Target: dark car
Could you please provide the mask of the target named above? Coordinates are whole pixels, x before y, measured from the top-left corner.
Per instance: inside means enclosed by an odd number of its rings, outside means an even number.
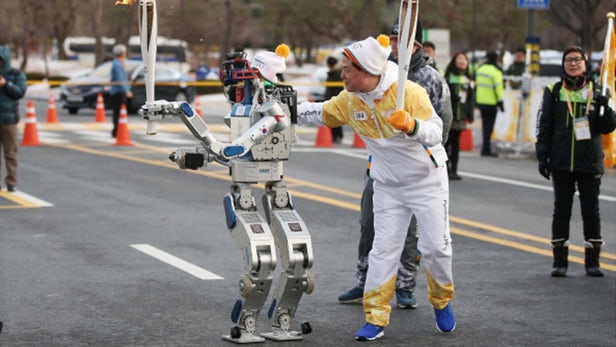
[[[80,108],[90,108],[95,109],[98,94],[102,93],[106,109],[110,109],[109,100],[111,62],[106,62],[101,64],[88,74],[70,79],[60,87],[60,102],[63,108],[68,109],[69,114],[76,114]],[[184,101],[193,102],[196,94],[195,86],[190,84],[194,79],[178,70],[168,66],[157,64],[155,78],[155,96],[156,100],[164,99],[170,101]],[[127,100],[127,112],[136,113],[145,102],[145,81],[142,64],[134,61],[126,61],[125,68],[131,84],[132,98]]]

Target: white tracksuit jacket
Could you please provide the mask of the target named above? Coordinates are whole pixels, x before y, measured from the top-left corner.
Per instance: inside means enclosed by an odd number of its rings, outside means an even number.
[[[344,90],[337,96],[323,103],[304,102],[298,106],[298,124],[334,127],[347,124],[363,139],[372,158],[370,174],[374,181],[374,195],[373,199],[375,236],[369,258],[369,267],[364,292],[364,308],[367,322],[383,327],[389,325],[390,302],[393,297],[398,265],[411,216],[416,215],[420,233],[418,247],[422,255],[422,266],[426,271],[429,299],[434,308],[442,309],[453,299],[454,291],[451,260],[452,250],[449,222],[449,191],[446,167],[447,156],[442,145],[442,122],[435,112],[424,89],[416,83],[407,80],[405,90],[405,108],[417,121],[418,130],[415,135],[409,136],[392,127],[387,120],[395,109],[397,89],[397,64],[389,62],[376,89],[367,93],[351,93]],[[434,161],[430,158],[423,144],[433,153]]]

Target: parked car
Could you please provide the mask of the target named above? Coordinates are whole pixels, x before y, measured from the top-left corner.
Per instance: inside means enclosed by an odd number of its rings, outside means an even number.
[[[77,114],[80,108],[96,108],[97,94],[102,93],[106,109],[110,108],[109,100],[111,61],[101,64],[87,74],[67,80],[65,84],[61,85],[60,100],[62,107],[68,110],[69,114]],[[189,82],[194,82],[193,78],[172,67],[159,64],[156,66],[155,81],[155,99],[164,99],[170,101],[187,101],[192,103],[196,95],[195,85],[189,85]],[[127,101],[127,112],[136,113],[145,102],[145,82],[143,66],[140,62],[132,61],[126,61],[126,70],[131,86],[133,97]]]

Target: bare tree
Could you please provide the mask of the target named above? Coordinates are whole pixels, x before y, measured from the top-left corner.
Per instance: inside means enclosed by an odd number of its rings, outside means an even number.
[[[101,26],[103,13],[103,4],[104,0],[90,0],[90,13],[92,33],[96,41],[95,46],[95,66],[99,64],[104,58],[104,46],[102,40],[102,30]]]
[[[66,52],[62,49],[65,39],[70,36],[76,24],[75,13],[79,13],[80,4],[83,2],[79,0],[49,0],[49,10],[48,17],[55,19],[51,21],[53,29],[52,33],[57,41],[58,57],[61,61],[67,59]]]
[[[560,37],[564,37],[570,42],[565,42],[559,43],[560,48],[571,43],[578,44],[587,49],[593,50],[601,50],[603,47],[603,42],[604,38],[600,33],[604,32],[607,25],[606,14],[610,11],[616,11],[616,4],[614,0],[560,0],[557,2],[553,2],[549,11],[539,11],[540,16],[546,19],[556,27],[560,31],[564,30],[574,34],[569,36],[559,35]]]
[[[6,14],[0,22],[0,44],[9,44],[15,42],[16,38],[23,35],[22,28],[22,18],[24,12],[22,8],[23,4],[17,0],[5,0],[3,3],[3,12]]]
[[[272,47],[281,42],[289,43],[292,50],[310,62],[313,58],[313,48],[325,45],[330,45],[388,32],[398,13],[399,0],[241,0],[159,0],[159,35],[187,40],[192,50],[205,57],[209,51],[218,53],[221,60],[231,48]],[[61,46],[68,36],[88,36],[97,38],[96,62],[100,62],[105,54],[101,39],[105,36],[115,38],[117,42],[126,43],[130,36],[138,34],[137,1],[133,0],[133,6],[114,6],[115,0],[3,0],[3,8],[8,15],[0,23],[0,43],[13,43],[16,54],[22,54],[22,68],[27,65],[29,47],[42,47],[43,54],[48,53],[47,45],[52,38],[57,39],[60,59],[66,58]],[[432,0],[421,2],[420,16],[424,29],[444,28],[450,30],[451,50],[490,49],[501,47],[510,50],[522,44],[527,34],[525,24],[528,11],[517,8],[517,2],[512,0],[487,1],[475,0]],[[535,11],[535,28],[544,48],[561,49],[568,44],[577,43],[591,50],[601,50],[606,24],[605,13],[616,10],[614,0],[552,0],[550,10]],[[473,3],[478,3],[473,12]]]

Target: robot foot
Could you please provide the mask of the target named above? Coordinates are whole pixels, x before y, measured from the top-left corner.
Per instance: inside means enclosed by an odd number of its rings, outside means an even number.
[[[266,340],[262,337],[258,336],[248,331],[244,330],[237,326],[233,326],[235,327],[231,328],[230,335],[223,335],[223,340],[229,341],[238,344],[262,343]]]
[[[261,337],[262,336],[270,340],[277,341],[284,341],[303,340],[303,335],[310,334],[312,331],[309,321],[301,324],[301,332],[295,331],[287,331],[274,327],[273,328],[272,332],[265,333],[261,333]]]

